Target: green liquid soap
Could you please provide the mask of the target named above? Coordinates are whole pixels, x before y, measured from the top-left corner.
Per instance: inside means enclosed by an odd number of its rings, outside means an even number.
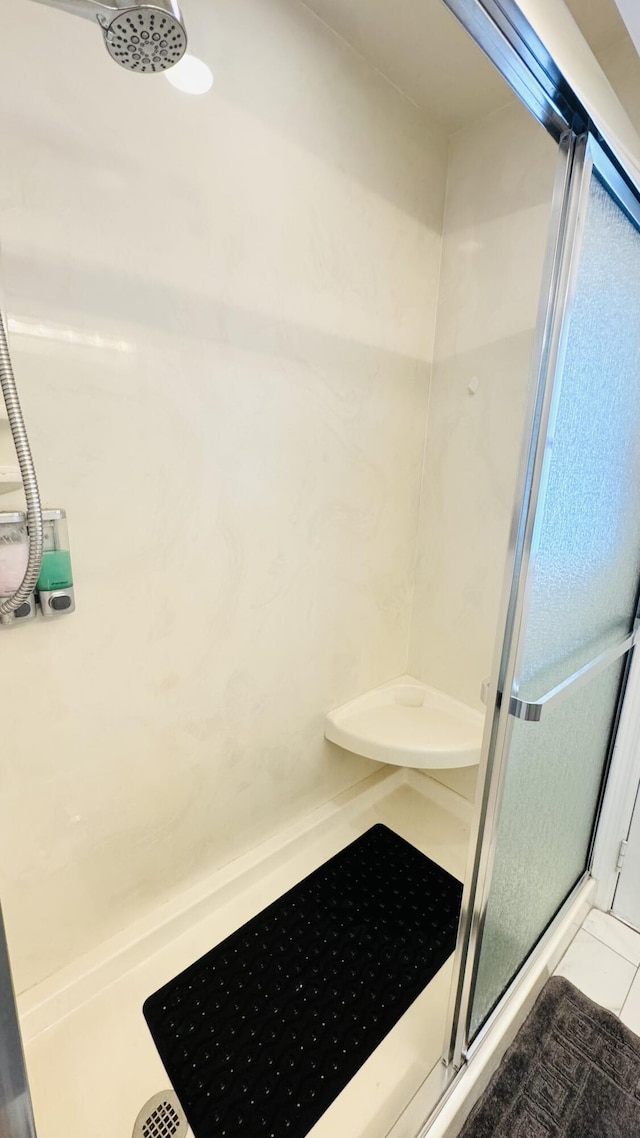
[[[38,590],[45,591],[63,590],[71,587],[73,583],[72,576],[70,553],[66,550],[46,550],[43,555],[41,568],[37,586]]]

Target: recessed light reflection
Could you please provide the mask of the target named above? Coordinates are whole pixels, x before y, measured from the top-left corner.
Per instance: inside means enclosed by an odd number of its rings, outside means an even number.
[[[183,92],[190,94],[203,94],[211,89],[213,82],[213,75],[211,69],[202,61],[196,57],[186,53],[177,64],[164,72],[165,77],[171,85]]]

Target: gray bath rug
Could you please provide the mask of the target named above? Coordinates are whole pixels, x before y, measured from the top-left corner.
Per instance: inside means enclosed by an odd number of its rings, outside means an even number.
[[[554,977],[546,984],[531,1013],[506,1053],[498,1070],[461,1131],[459,1138],[640,1138],[640,1038],[628,1030],[610,1013],[597,1006],[562,977]]]

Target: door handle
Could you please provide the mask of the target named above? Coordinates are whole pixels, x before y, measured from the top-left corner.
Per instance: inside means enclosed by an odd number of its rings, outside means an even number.
[[[591,681],[595,676],[633,648],[636,642],[640,629],[636,629],[624,638],[624,640],[601,653],[553,688],[537,700],[524,700],[512,694],[509,704],[509,714],[518,719],[533,723],[541,721],[543,712],[557,705],[574,692]]]

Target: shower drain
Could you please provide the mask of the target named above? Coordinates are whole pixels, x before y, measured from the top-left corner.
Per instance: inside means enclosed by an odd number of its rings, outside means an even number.
[[[133,1138],[186,1138],[188,1127],[186,1118],[173,1089],[160,1092],[147,1101],[137,1117],[133,1130]]]

